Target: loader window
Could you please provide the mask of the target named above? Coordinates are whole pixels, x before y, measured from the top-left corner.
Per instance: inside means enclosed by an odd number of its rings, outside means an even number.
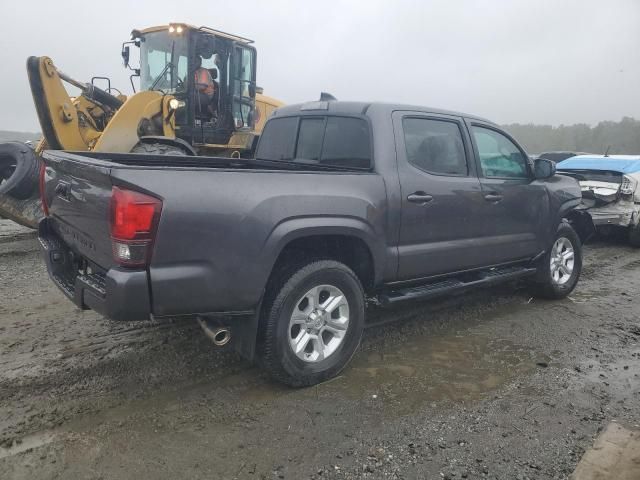
[[[185,39],[180,37],[170,37],[165,31],[146,34],[140,48],[140,82],[141,90],[161,90],[167,93],[174,93],[185,89],[185,79],[187,78],[188,68],[187,44]]]
[[[234,121],[236,128],[252,127],[254,123],[253,115],[253,111],[255,107],[255,50],[251,48],[237,46],[235,50],[233,64],[233,113]]]

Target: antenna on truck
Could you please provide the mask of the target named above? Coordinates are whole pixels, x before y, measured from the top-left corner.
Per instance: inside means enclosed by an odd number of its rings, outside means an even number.
[[[605,154],[604,152],[604,157],[608,157],[609,156],[608,154],[611,147],[610,144],[606,149]]]

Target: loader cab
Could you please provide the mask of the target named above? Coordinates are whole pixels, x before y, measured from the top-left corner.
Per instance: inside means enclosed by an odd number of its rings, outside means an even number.
[[[253,131],[255,127],[256,67],[256,51],[250,40],[203,27],[198,28],[184,24],[172,24],[132,32],[133,44],[140,49],[139,85],[141,90],[159,90],[180,100],[180,106],[175,114],[177,136],[195,146],[213,146],[234,143],[232,137]],[[208,70],[216,85],[216,92],[211,100],[211,108],[202,105],[195,79],[196,67],[201,62],[201,67]]]

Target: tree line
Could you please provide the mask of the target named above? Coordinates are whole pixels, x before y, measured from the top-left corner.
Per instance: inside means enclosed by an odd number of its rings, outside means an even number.
[[[609,149],[609,154],[635,154],[640,155],[640,121],[630,117],[624,117],[620,122],[603,121],[594,126],[586,124],[562,125],[556,127],[549,125],[517,124],[504,125],[504,128],[512,134],[530,154],[552,151],[570,151],[602,154]]]
[[[586,124],[562,125],[555,127],[550,125],[520,124],[516,123],[502,126],[508,131],[524,146],[528,153],[533,154],[548,151],[569,151],[601,154],[609,150],[609,154],[635,154],[640,155],[640,121],[630,117],[624,117],[620,122],[603,121],[594,126]],[[37,133],[0,131],[0,141],[37,141],[41,136]]]

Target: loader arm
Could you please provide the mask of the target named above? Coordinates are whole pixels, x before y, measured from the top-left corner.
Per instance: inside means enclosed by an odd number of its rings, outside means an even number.
[[[84,151],[89,149],[91,137],[100,135],[98,131],[92,124],[83,128],[85,135],[82,135],[77,111],[63,84],[58,72],[50,58],[46,57],[29,57],[27,61],[27,71],[34,103],[45,140],[49,148],[57,150],[71,150]]]
[[[129,152],[138,142],[140,136],[160,136],[175,139],[175,119],[169,108],[169,101],[173,98],[158,91],[143,91],[129,97],[115,96],[90,84],[86,84],[72,79],[57,69],[49,57],[30,57],[27,61],[27,70],[33,98],[46,145],[53,150]],[[81,90],[81,95],[70,98],[63,81],[71,84]]]

